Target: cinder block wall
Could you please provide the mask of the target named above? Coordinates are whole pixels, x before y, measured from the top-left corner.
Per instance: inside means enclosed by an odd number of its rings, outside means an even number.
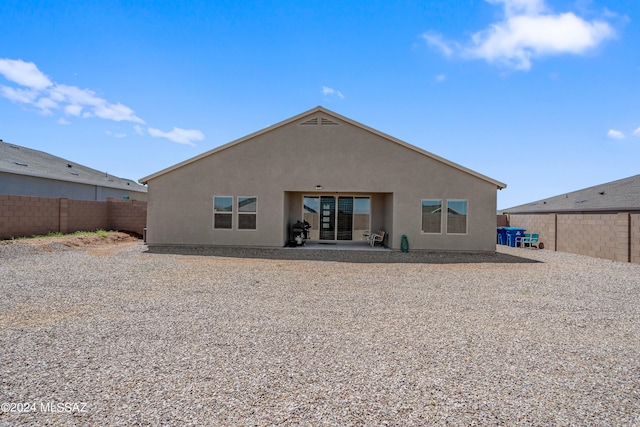
[[[640,264],[640,214],[630,214],[631,220],[631,262]]]
[[[59,199],[33,197],[10,195],[0,195],[0,238],[8,238],[22,236],[27,236],[37,234],[46,234],[50,232],[58,232],[60,225],[60,210]]]
[[[510,226],[524,228],[528,232],[540,234],[540,241],[544,242],[545,249],[555,250],[624,262],[640,263],[640,214],[618,213],[603,214],[545,214],[509,215]]]
[[[97,201],[73,200],[68,199],[68,219],[66,228],[59,230],[64,233],[70,233],[78,231],[91,231],[99,229],[109,229],[108,203]]]
[[[128,231],[142,234],[146,223],[146,201],[137,201],[111,200],[106,202],[75,200],[63,198],[48,198],[10,195],[0,195],[0,239],[46,234],[54,232],[70,233],[77,231],[90,231],[101,229]]]
[[[543,243],[546,250],[556,250],[556,237],[555,214],[530,214],[528,215],[509,215],[509,226],[523,228],[529,233],[539,233],[539,242]]]
[[[110,225],[109,228],[117,230],[123,230],[133,232],[142,235],[143,230],[146,226],[147,210],[147,201],[128,200],[108,199]]]
[[[558,251],[567,252],[624,262],[628,261],[628,246],[626,235],[628,231],[627,214],[582,214],[578,215],[568,214],[558,214]]]

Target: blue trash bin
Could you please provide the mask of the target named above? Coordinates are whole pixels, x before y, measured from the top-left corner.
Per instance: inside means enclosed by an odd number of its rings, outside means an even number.
[[[518,237],[522,238],[523,237],[526,230],[521,228],[513,227],[505,227],[506,235],[506,243],[507,245],[512,247],[516,247],[516,238]]]
[[[507,233],[506,228],[508,227],[498,227],[497,230],[497,243],[502,245],[506,245],[507,243]]]

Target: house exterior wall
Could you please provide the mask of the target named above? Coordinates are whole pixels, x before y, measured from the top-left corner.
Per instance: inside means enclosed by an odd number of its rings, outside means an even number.
[[[509,214],[509,224],[514,227],[524,228],[528,232],[540,234],[540,241],[544,243],[546,249],[554,250],[625,262],[640,263],[640,214],[631,213],[592,213],[588,214],[570,213],[561,214],[553,213],[549,214]]]
[[[57,198],[65,198],[79,200],[90,200],[105,201],[109,197],[121,199],[125,196],[132,200],[146,200],[146,193],[135,191],[130,191],[93,185],[63,181],[10,173],[0,172],[0,193],[11,195],[40,197]]]
[[[148,220],[147,243],[151,245],[219,245],[281,247],[288,234],[288,224],[300,217],[302,199],[290,195],[317,194],[316,185],[322,186],[321,193],[380,194],[372,199],[372,229],[383,228],[391,232],[387,245],[396,249],[400,247],[401,236],[406,233],[413,249],[462,250],[495,251],[495,228],[496,188],[494,184],[409,149],[378,135],[347,123],[336,125],[300,125],[306,118],[274,129],[163,174],[151,178],[148,182]],[[464,235],[447,235],[444,223],[442,234],[421,234],[421,199],[443,199],[463,199],[468,201],[468,232]],[[241,196],[258,197],[257,229],[253,231],[237,230],[237,215],[234,215],[234,230],[213,229],[213,200],[214,196]],[[385,214],[382,218],[376,217],[382,208]]]

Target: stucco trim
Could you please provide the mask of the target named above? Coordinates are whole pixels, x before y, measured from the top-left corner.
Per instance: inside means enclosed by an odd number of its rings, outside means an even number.
[[[139,179],[140,184],[146,184],[153,179],[195,162],[201,159],[217,153],[224,150],[286,125],[296,122],[310,115],[320,113],[331,116],[341,121],[345,122],[402,146],[406,148],[466,173],[495,185],[499,189],[503,189],[508,186],[504,183],[498,181],[472,170],[401,140],[353,120],[320,106],[312,109],[253,133],[220,146],[155,173],[151,175]]]

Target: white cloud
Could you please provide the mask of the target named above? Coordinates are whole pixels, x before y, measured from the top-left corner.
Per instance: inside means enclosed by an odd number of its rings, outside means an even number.
[[[0,95],[9,100],[13,102],[20,103],[29,104],[34,102],[38,97],[38,93],[30,89],[22,89],[5,86],[0,86]]]
[[[66,115],[79,117],[82,111],[83,107],[82,105],[72,104],[65,106],[64,110]]]
[[[341,99],[344,99],[344,95],[339,91],[329,87],[324,86],[323,85],[322,90],[323,95],[328,96],[335,96]]]
[[[118,121],[129,121],[137,123],[145,123],[143,120],[136,116],[134,111],[130,108],[120,103],[112,104],[100,97],[94,92],[88,89],[81,89],[77,87],[59,84],[61,85],[55,85],[51,92],[51,98],[59,102],[64,102],[69,103],[69,109],[65,109],[65,113],[73,115],[79,116],[83,106],[89,107],[90,111],[83,114],[83,117],[97,117],[109,120]]]
[[[633,133],[634,136],[639,137],[640,137],[640,127],[638,127]]]
[[[517,70],[529,70],[533,59],[551,55],[574,54],[582,54],[596,47],[606,40],[616,37],[614,29],[606,22],[597,20],[587,21],[571,12],[555,14],[551,13],[543,0],[485,0],[490,3],[503,6],[504,20],[492,24],[486,29],[473,34],[468,44],[463,47],[454,42],[447,42],[438,34],[428,33],[423,35],[428,44],[438,49],[447,57],[457,54],[463,57],[483,59],[491,63],[498,63]]]
[[[30,62],[25,62],[21,60],[4,59],[0,59],[0,73],[8,80],[26,87],[38,90],[44,89],[52,85],[52,83],[47,76],[40,72],[34,63]]]
[[[450,57],[460,49],[460,45],[454,42],[448,42],[443,39],[442,35],[436,33],[431,32],[422,34],[423,39],[427,42],[427,44],[439,51],[445,56]]]
[[[129,121],[139,123],[145,123],[143,120],[136,116],[133,110],[122,104],[111,104],[106,101],[94,107],[93,114],[100,118],[116,121]]]
[[[444,74],[439,74],[435,76],[435,80],[437,83],[441,83],[445,81],[446,79],[446,75]]]
[[[97,118],[119,122],[126,121],[136,123],[133,128],[136,134],[145,136],[145,129],[139,125],[147,123],[135,114],[134,110],[121,103],[111,103],[92,90],[54,82],[38,69],[34,63],[10,59],[0,59],[0,74],[8,81],[21,87],[0,85],[0,96],[13,102],[35,108],[40,113],[46,115],[52,115],[57,111],[63,113],[66,117]],[[194,141],[204,140],[204,134],[199,130],[175,128],[168,132],[163,132],[150,126],[147,130],[150,135],[156,137],[163,137],[180,144],[195,145]],[[344,98],[342,93],[331,88],[323,87],[323,94]],[[113,134],[107,130],[107,134],[119,138],[124,138],[127,134],[121,133]],[[58,124],[69,125],[70,121],[62,117],[58,119]]]
[[[40,109],[40,113],[45,115],[49,115],[53,114],[51,110],[56,109],[60,106],[54,101],[49,98],[44,97],[40,97],[37,101],[33,103],[33,105]]]
[[[112,133],[111,131],[107,130],[105,132],[106,135],[112,136],[116,138],[125,138],[127,135],[124,133]]]
[[[0,86],[0,96],[20,104],[30,105],[38,109],[41,114],[49,115],[53,114],[53,110],[62,109],[66,115],[80,117],[82,112],[82,118],[93,117],[116,121],[130,121],[136,123],[145,123],[141,118],[137,117],[132,109],[120,103],[114,104],[99,96],[94,91],[53,82],[40,71],[34,63],[20,60],[0,59],[0,72],[7,80],[27,88],[20,88],[5,86]]]
[[[547,8],[543,0],[485,0],[489,3],[498,5],[503,3],[504,7],[505,16],[512,16],[522,14],[539,14],[545,12]]]
[[[625,138],[625,135],[621,132],[617,130],[611,129],[610,129],[607,134],[608,137],[612,139],[621,140]]]
[[[199,141],[204,139],[204,135],[201,131],[197,130],[189,129],[190,130],[174,127],[170,132],[164,132],[158,129],[153,128],[149,127],[148,130],[149,134],[154,137],[161,137],[166,138],[172,141],[177,143],[190,145],[195,146],[195,143],[192,141]]]

